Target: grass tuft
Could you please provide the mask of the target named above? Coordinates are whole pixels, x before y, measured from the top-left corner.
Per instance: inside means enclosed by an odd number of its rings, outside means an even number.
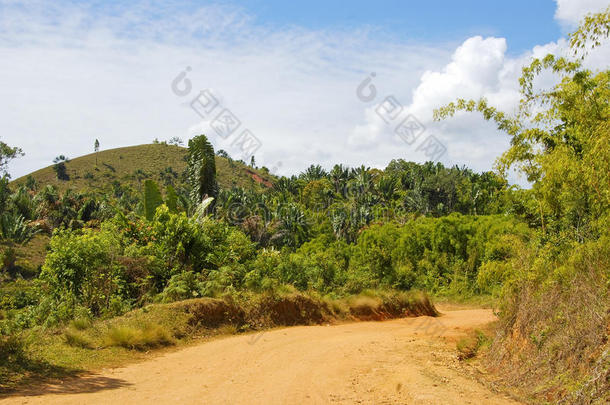
[[[116,346],[138,350],[145,350],[151,348],[171,345],[175,343],[173,336],[167,329],[160,325],[144,324],[139,327],[127,326],[115,326],[110,328],[104,337],[105,346]]]
[[[67,344],[74,347],[86,348],[89,349],[95,347],[91,339],[83,334],[77,331],[69,329],[64,333],[64,337]]]
[[[90,319],[86,318],[78,318],[76,319],[75,319],[70,322],[70,326],[75,329],[80,331],[88,329],[92,326],[92,323]]]

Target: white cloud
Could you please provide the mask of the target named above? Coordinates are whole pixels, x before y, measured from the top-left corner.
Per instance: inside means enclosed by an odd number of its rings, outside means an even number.
[[[428,70],[423,73],[418,84],[407,99],[411,103],[405,105],[405,114],[412,114],[426,126],[426,132],[411,145],[399,141],[394,144],[396,150],[406,149],[408,158],[417,161],[425,161],[428,157],[418,147],[430,133],[438,138],[447,148],[447,154],[440,160],[448,164],[465,164],[477,170],[490,170],[495,159],[508,145],[507,137],[499,134],[492,124],[484,122],[477,114],[460,114],[456,117],[439,123],[432,120],[432,111],[458,98],[475,99],[485,97],[500,108],[509,110],[519,102],[518,84],[517,80],[521,65],[517,61],[506,57],[507,44],[504,38],[484,38],[477,36],[468,39],[455,50],[449,62],[442,69]],[[365,125],[356,126],[352,136],[371,141],[365,135],[375,134],[374,138],[381,138],[379,134],[385,130],[386,138],[391,138],[395,125],[384,125],[372,108],[365,111]]]
[[[589,13],[602,11],[610,5],[607,0],[556,0],[557,6],[555,16],[566,28],[571,29],[578,25],[582,18]]]
[[[374,107],[367,107],[364,112],[365,116],[365,123],[360,125],[356,125],[352,131],[348,139],[348,143],[351,147],[360,148],[358,147],[366,148],[371,146],[380,141],[381,136],[386,130],[386,124],[376,112]]]
[[[227,6],[202,7],[195,13],[184,14],[167,12],[171,17],[158,21],[150,18],[150,11],[140,6],[127,10],[117,10],[115,16],[97,15],[84,7],[38,8],[32,3],[25,7],[5,2],[0,17],[0,81],[4,97],[0,99],[2,139],[23,148],[27,156],[10,165],[14,177],[47,165],[58,153],[74,157],[91,151],[94,138],[98,138],[104,148],[146,143],[155,138],[168,139],[173,136],[190,137],[200,121],[188,104],[200,89],[212,88],[222,95],[221,100],[263,144],[257,155],[257,161],[272,167],[282,161],[282,174],[301,170],[313,161],[328,165],[335,160],[359,164],[360,155],[350,153],[346,146],[352,125],[358,122],[362,104],[356,99],[355,88],[365,74],[374,69],[384,83],[408,89],[416,84],[420,74],[448,56],[448,49],[373,40],[365,31],[337,32],[304,30],[299,28],[273,30],[256,25],[238,10]],[[193,86],[192,94],[180,98],[170,91],[170,82],[188,66],[192,68],[188,76]],[[216,146],[225,144],[207,129]],[[401,156],[399,150],[379,161]]]
[[[473,37],[460,44],[420,45],[394,39],[387,42],[362,31],[311,31],[296,27],[279,30],[261,26],[238,8],[226,6],[208,6],[185,12],[171,2],[156,14],[142,4],[104,14],[83,6],[52,6],[36,2],[0,2],[0,85],[2,89],[0,124],[2,141],[22,147],[27,155],[11,164],[12,175],[18,176],[47,165],[60,153],[72,157],[92,152],[94,138],[100,140],[103,149],[149,142],[155,138],[188,137],[205,130],[217,147],[229,149],[231,142],[214,136],[207,123],[203,123],[188,104],[200,89],[213,88],[216,95],[263,144],[256,156],[258,162],[287,175],[302,170],[311,163],[383,166],[395,157],[424,162],[426,156],[414,145],[406,145],[374,111],[377,104],[390,94],[426,126],[426,135],[433,134],[448,147],[442,161],[447,164],[465,164],[477,170],[489,170],[496,157],[508,146],[508,139],[475,114],[460,114],[456,118],[438,123],[432,122],[432,110],[458,97],[473,98],[486,97],[501,109],[510,109],[518,101],[517,80],[522,65],[532,56],[565,49],[565,41],[543,45],[519,57],[508,57],[506,39]],[[187,77],[193,85],[192,93],[182,98],[171,93],[171,81],[188,66],[192,68]],[[378,92],[374,101],[362,102],[356,96],[356,87],[372,72],[376,73],[373,83]]]
[[[476,36],[464,41],[453,53],[449,62],[443,67],[425,71],[421,76],[419,84],[413,88],[412,97],[404,97],[412,102],[406,105],[404,114],[414,114],[426,128],[426,133],[432,134],[441,140],[447,148],[447,152],[442,161],[447,164],[465,164],[476,170],[489,170],[499,155],[509,147],[509,139],[507,135],[498,131],[493,123],[485,122],[479,114],[459,112],[456,116],[440,122],[434,122],[432,116],[433,110],[460,98],[477,100],[485,97],[491,105],[507,113],[515,112],[521,97],[518,82],[523,66],[527,65],[533,58],[542,58],[550,53],[571,57],[571,52],[565,39],[537,46],[530,51],[516,57],[506,56],[507,44],[504,38],[484,38]],[[392,135],[393,125],[385,125],[374,112],[374,108],[368,108],[364,113],[365,123],[355,127],[352,132],[352,137],[363,142],[369,154],[377,151],[372,148],[373,140],[384,139],[387,145]],[[610,46],[604,45],[589,53],[584,66],[594,70],[607,67]],[[534,85],[539,88],[548,88],[558,81],[551,72],[543,72],[536,79]],[[423,161],[427,159],[426,155],[417,151],[417,143],[407,153],[408,158],[415,161]],[[524,179],[513,176],[510,180],[524,184]]]
[[[511,86],[513,79],[512,75],[506,75],[504,71],[505,63],[506,42],[504,38],[484,38],[478,36],[467,39],[454,53],[451,61],[442,71],[426,71],[422,76],[420,85],[415,89],[411,108],[412,112],[426,119],[431,117],[433,109],[452,101],[457,97],[466,98],[477,98],[487,94],[504,90],[507,86]]]

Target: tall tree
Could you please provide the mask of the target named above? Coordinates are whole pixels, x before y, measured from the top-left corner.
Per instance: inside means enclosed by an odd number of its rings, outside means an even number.
[[[98,139],[96,139],[94,143],[94,151],[96,154],[96,166],[97,168],[98,160],[98,155],[100,144]]]
[[[215,155],[213,147],[210,143],[205,135],[199,135],[189,140],[188,147],[188,163],[186,171],[187,179],[191,187],[191,199],[198,204],[206,198],[211,197],[216,198],[218,191],[216,176]]]
[[[459,99],[436,111],[435,118],[440,119],[452,116],[459,111],[479,111],[486,120],[495,122],[498,128],[512,137],[510,148],[498,159],[498,169],[503,175],[512,167],[518,167],[532,184],[532,191],[536,201],[543,233],[551,227],[556,231],[569,229],[577,234],[580,240],[590,230],[588,225],[609,213],[610,201],[610,127],[610,69],[594,72],[584,68],[579,60],[555,56],[550,54],[542,59],[534,59],[529,66],[523,67],[523,74],[520,80],[522,99],[516,114],[510,115],[495,108],[484,99],[478,101]],[[606,12],[588,17],[578,31],[570,36],[572,48],[577,53],[584,51],[591,41],[593,46],[610,33],[610,7]],[[552,89],[537,90],[533,80],[544,70],[550,70],[556,75],[558,82]]]
[[[70,179],[69,174],[68,176],[67,169],[65,163],[69,162],[69,160],[66,156],[62,155],[58,155],[53,161],[54,165],[53,168],[56,174],[57,178],[57,179],[66,181]]]

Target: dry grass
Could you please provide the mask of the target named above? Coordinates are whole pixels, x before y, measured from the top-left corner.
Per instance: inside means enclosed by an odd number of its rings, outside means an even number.
[[[100,151],[97,155],[97,167],[95,153],[71,159],[66,165],[70,180],[66,181],[58,180],[52,166],[45,167],[30,174],[42,185],[50,184],[56,186],[63,191],[69,188],[80,191],[103,191],[108,189],[113,181],[118,180],[123,185],[128,185],[140,191],[144,179],[152,179],[163,185],[160,173],[169,167],[178,175],[175,180],[178,185],[181,181],[181,175],[186,166],[187,149],[182,147],[160,144],[147,144]],[[262,171],[250,168],[238,162],[230,163],[226,158],[216,157],[216,162],[218,183],[221,188],[229,188],[233,186],[238,186],[246,188],[258,187],[259,182],[270,185],[274,180],[273,176]],[[19,185],[26,181],[26,175],[13,181],[11,185]],[[137,170],[141,170],[145,176],[139,179],[134,175]],[[61,151],[57,150],[58,156]]]
[[[468,333],[468,335],[462,338],[456,343],[456,347],[458,354],[458,360],[467,360],[475,357],[483,350],[488,349],[492,342],[491,334],[492,332],[492,327],[488,326],[485,330],[476,329]]]
[[[175,341],[171,333],[164,327],[160,325],[145,324],[138,326],[117,326],[109,329],[103,339],[105,346],[119,346],[129,349],[144,350],[152,348],[165,346],[174,344]]]
[[[225,324],[227,325],[221,325],[221,326],[217,328],[217,331],[218,335],[233,335],[239,333],[239,329],[234,325],[230,324]]]
[[[504,308],[498,333],[486,360],[489,368],[502,376],[506,385],[517,389],[522,396],[533,398],[536,402],[547,403],[589,404],[610,392],[610,310],[609,281],[610,257],[603,250],[600,252],[584,252],[575,263],[563,262],[563,269],[570,268],[574,273],[566,275],[564,280],[542,283],[538,281],[523,281]]]
[[[76,319],[75,319],[70,322],[70,326],[75,329],[80,331],[85,330],[91,327],[93,322],[89,319],[85,318],[78,318]]]
[[[47,234],[39,233],[34,238],[24,245],[12,243],[7,241],[0,242],[0,252],[4,251],[7,249],[13,249],[16,255],[15,268],[10,271],[14,277],[17,273],[20,278],[30,279],[36,276],[39,272],[44,262],[46,254],[46,249],[48,245],[50,238]]]

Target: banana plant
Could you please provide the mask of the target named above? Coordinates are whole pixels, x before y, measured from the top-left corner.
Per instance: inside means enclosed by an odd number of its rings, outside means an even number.
[[[0,231],[3,238],[17,243],[24,244],[33,238],[36,234],[40,232],[39,228],[33,225],[21,215],[8,212],[6,212],[0,216]]]
[[[162,196],[157,183],[150,179],[145,181],[144,186],[144,200],[143,198],[144,210],[145,216],[147,220],[152,221],[154,217],[157,208],[164,203]]]

